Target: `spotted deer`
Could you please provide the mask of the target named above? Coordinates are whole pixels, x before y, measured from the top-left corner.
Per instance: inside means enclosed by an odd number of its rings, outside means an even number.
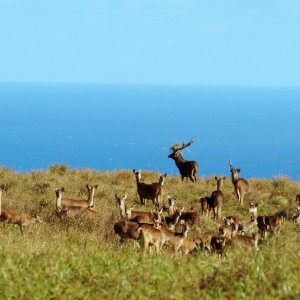
[[[159,180],[158,182],[152,183],[145,183],[141,181],[141,171],[137,171],[133,168],[133,172],[135,175],[137,187],[137,192],[140,198],[140,201],[141,205],[146,205],[146,201],[147,199],[152,200],[153,204],[158,208],[161,206],[163,198],[163,188],[165,180],[168,174],[160,175]]]
[[[262,239],[264,239],[267,237],[267,233],[270,232],[270,233],[274,233],[274,235],[278,235],[280,233],[281,227],[285,220],[285,216],[280,212],[273,215],[267,216],[266,215],[262,216],[258,216],[257,211],[258,204],[256,203],[252,203],[251,201],[249,211],[252,215],[252,218],[257,221],[257,225],[259,233]]]
[[[243,207],[243,202],[245,194],[249,191],[250,187],[250,186],[249,182],[245,179],[243,178],[239,178],[239,172],[242,170],[233,168],[231,160],[229,161],[231,176],[233,185],[234,185],[235,192],[238,198],[238,200],[241,204]]]
[[[86,186],[86,187],[88,191],[88,199],[86,200],[81,200],[70,198],[62,198],[61,201],[61,205],[70,206],[77,206],[85,208],[90,208],[94,207],[94,195],[95,191],[98,187],[98,185],[93,186],[87,185]],[[66,189],[62,188],[64,192],[64,190]]]
[[[181,146],[174,147],[174,146],[169,149],[173,151],[168,157],[174,160],[176,165],[179,170],[181,177],[182,182],[183,182],[185,178],[189,179],[193,182],[197,182],[198,170],[198,165],[196,161],[189,161],[184,159],[180,151],[181,151],[190,146],[193,142],[195,138],[194,136],[188,144],[183,143]]]
[[[4,223],[5,225],[10,224],[14,224],[18,225],[22,234],[24,233],[24,228],[33,223],[42,223],[42,222],[41,218],[37,215],[33,216],[28,215],[28,214],[12,210],[2,210],[2,193],[5,187],[2,183],[0,186],[0,221]]]

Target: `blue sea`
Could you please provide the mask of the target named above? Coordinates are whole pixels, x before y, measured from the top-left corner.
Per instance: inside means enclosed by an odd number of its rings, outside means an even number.
[[[196,160],[199,165],[199,176],[207,176],[215,174],[229,176],[229,159],[236,168],[241,168],[240,177],[272,178],[278,176],[287,176],[294,180],[300,180],[300,162],[299,158],[300,140],[300,88],[258,87],[216,87],[129,85],[59,84],[0,83],[0,165],[22,172],[47,168],[53,164],[67,164],[72,168],[88,168],[97,170],[136,169],[164,172],[173,175],[179,174],[174,161],[168,158],[169,148],[175,143],[187,142],[196,135],[194,143],[182,152],[186,160]]]

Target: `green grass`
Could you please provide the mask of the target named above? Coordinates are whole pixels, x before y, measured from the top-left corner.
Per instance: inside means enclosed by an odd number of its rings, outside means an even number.
[[[169,248],[163,248],[160,255],[144,256],[141,250],[136,249],[131,241],[120,245],[119,238],[113,233],[113,223],[119,220],[119,211],[114,198],[115,192],[119,195],[128,194],[127,202],[130,206],[135,202],[140,209],[135,180],[132,170],[120,170],[112,172],[103,172],[79,169],[71,170],[67,165],[55,165],[46,170],[37,170],[27,173],[18,173],[4,167],[0,168],[0,184],[4,183],[6,188],[2,196],[2,209],[8,208],[32,214],[38,213],[45,222],[27,227],[23,237],[16,225],[4,226],[0,223],[0,299],[242,299],[299,299],[300,295],[299,275],[300,269],[300,229],[292,221],[293,210],[296,206],[295,197],[300,191],[300,183],[292,181],[285,177],[268,179],[250,179],[251,191],[245,196],[245,206],[241,207],[237,201],[230,178],[226,178],[223,189],[225,199],[222,215],[237,215],[249,220],[248,202],[254,201],[259,203],[259,214],[272,214],[283,209],[287,211],[288,217],[278,237],[270,237],[267,242],[261,243],[259,252],[253,249],[229,251],[225,259],[219,259],[214,255],[201,251],[185,257],[175,256]],[[98,183],[99,187],[95,194],[95,209],[99,211],[100,217],[96,220],[73,220],[66,222],[57,218],[55,212],[55,188],[65,186],[65,196],[86,198],[86,191],[85,187],[87,183],[93,185]],[[214,177],[200,178],[196,184],[188,183],[182,184],[179,176],[170,177],[166,179],[164,190],[166,204],[166,195],[177,196],[176,206],[200,212],[199,198],[211,194],[216,185]],[[200,225],[189,232],[189,238],[217,228],[217,222],[201,216]],[[142,172],[146,183],[157,181],[159,173],[155,172]],[[149,203],[146,210],[150,210],[153,205]]]

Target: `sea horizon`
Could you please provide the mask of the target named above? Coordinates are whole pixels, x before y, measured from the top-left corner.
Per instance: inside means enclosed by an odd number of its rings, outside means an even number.
[[[169,148],[175,143],[187,142],[196,135],[194,143],[187,149],[183,151],[183,157],[188,160],[196,160],[199,165],[199,178],[217,174],[229,176],[229,163],[230,158],[234,166],[241,169],[240,177],[268,178],[285,175],[293,180],[300,180],[300,168],[297,152],[300,143],[298,118],[300,91],[300,87],[232,86],[153,85],[74,83],[6,83],[0,82],[0,101],[1,105],[0,120],[0,131],[2,138],[0,165],[11,168],[15,171],[24,172],[39,169],[45,169],[54,164],[66,164],[72,168],[85,168],[104,171],[139,169],[143,170],[163,172],[173,175],[179,174],[174,161],[168,158]]]

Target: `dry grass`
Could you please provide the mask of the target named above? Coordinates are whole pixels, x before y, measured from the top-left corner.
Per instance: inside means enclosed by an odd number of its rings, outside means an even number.
[[[0,168],[0,184],[4,183],[6,187],[2,197],[2,207],[17,210],[31,214],[38,213],[45,222],[26,227],[24,236],[20,235],[19,227],[12,225],[5,227],[0,223],[1,252],[0,257],[0,284],[1,298],[6,299],[184,299],[210,299],[214,298],[223,299],[297,299],[300,295],[298,276],[300,269],[297,263],[300,257],[299,242],[300,229],[290,220],[296,205],[295,197],[300,191],[300,184],[283,177],[270,179],[250,179],[251,191],[245,196],[245,208],[238,204],[230,178],[226,178],[223,188],[225,199],[222,215],[237,215],[248,220],[248,202],[252,201],[259,202],[259,214],[272,214],[281,210],[288,211],[288,219],[284,224],[280,236],[261,243],[259,251],[245,250],[241,253],[233,251],[228,251],[228,258],[220,260],[214,255],[201,251],[186,257],[175,257],[170,249],[164,249],[159,256],[145,256],[130,243],[120,244],[119,239],[114,233],[112,224],[120,219],[119,211],[114,198],[115,193],[119,195],[128,194],[127,202],[129,206],[136,202],[137,208],[151,210],[150,201],[146,209],[139,207],[139,200],[136,190],[136,183],[132,170],[120,170],[112,172],[100,172],[88,169],[77,169],[71,170],[65,165],[55,165],[46,170],[37,170],[27,173],[17,173],[7,168]],[[86,198],[86,183],[91,185],[100,184],[95,194],[95,208],[99,213],[99,218],[92,220],[83,219],[65,220],[58,219],[55,213],[55,198],[54,189],[64,186],[66,190],[65,195],[76,198]],[[199,197],[210,195],[217,185],[213,177],[199,178],[197,183],[181,183],[180,176],[168,176],[165,183],[164,196],[165,205],[167,195],[177,196],[177,206],[186,210],[200,211]],[[209,230],[216,230],[218,223],[202,216],[200,225],[189,232],[189,237],[200,235]],[[159,174],[155,172],[142,172],[145,182],[157,181]]]

